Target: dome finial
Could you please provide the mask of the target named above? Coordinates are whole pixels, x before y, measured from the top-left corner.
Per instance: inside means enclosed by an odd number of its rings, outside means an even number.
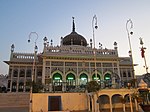
[[[75,28],[74,17],[72,17],[73,21],[73,27],[72,32],[75,32]]]

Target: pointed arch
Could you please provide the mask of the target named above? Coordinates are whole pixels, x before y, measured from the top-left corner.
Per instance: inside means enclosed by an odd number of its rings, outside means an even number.
[[[96,79],[100,81],[101,79],[100,75],[98,73],[97,75],[97,79],[95,74],[95,72],[92,76],[92,80],[96,80]]]
[[[88,81],[88,74],[87,76],[86,72],[82,72],[80,75],[79,80],[80,78],[80,85],[86,85]]]
[[[69,91],[75,89],[76,83],[76,79],[75,74],[72,73],[74,72],[68,72],[66,76],[66,83],[67,81],[66,90]]]
[[[111,80],[111,74],[113,74],[109,71],[105,72],[104,76],[104,80]]]
[[[62,74],[61,76],[62,73],[61,72],[57,70],[58,71],[53,72],[52,75],[52,79],[55,81],[57,81],[60,80],[58,81],[62,80]]]
[[[75,75],[72,73],[68,73],[66,77],[66,80],[75,80]]]

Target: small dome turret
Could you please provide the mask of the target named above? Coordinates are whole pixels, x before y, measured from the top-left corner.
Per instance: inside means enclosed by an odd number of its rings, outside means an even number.
[[[140,82],[138,85],[139,89],[147,89],[148,86],[143,80],[142,78]]]

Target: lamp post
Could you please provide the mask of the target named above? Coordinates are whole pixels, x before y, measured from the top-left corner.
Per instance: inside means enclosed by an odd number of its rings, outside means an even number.
[[[31,38],[33,38],[33,35],[36,35],[34,37],[36,37],[35,41],[34,42],[34,57],[33,64],[32,68],[33,66],[32,71],[32,78],[31,76],[32,84],[30,90],[30,101],[29,112],[32,112],[32,98],[33,84],[34,79],[36,82],[35,73],[35,63],[36,59],[34,58],[36,58],[36,54],[38,50],[38,48],[36,44],[38,38],[38,34],[35,32],[31,32],[29,35],[28,43],[29,42],[30,44]]]
[[[126,26],[126,30],[128,35],[129,47],[130,47],[129,54],[130,58],[131,56],[132,65],[133,73],[132,71],[133,75],[134,80],[135,79],[134,66],[133,57],[131,44],[130,35],[133,35],[133,32],[131,30],[130,33],[128,28],[130,28],[130,31],[133,27],[133,23],[131,19],[129,19],[128,21],[127,19]]]
[[[131,57],[132,65],[133,73],[132,71],[133,75],[134,80],[135,79],[134,68],[133,60],[132,49],[131,44],[130,35],[133,35],[133,33],[131,30],[130,33],[128,27],[130,28],[130,31],[133,27],[133,23],[131,19],[129,19],[128,21],[127,19],[126,26],[126,30],[128,35],[129,47],[130,47],[129,56]],[[131,109],[130,107],[131,111],[132,112],[133,112],[133,108],[131,98],[131,93],[129,93],[130,103]],[[130,91],[130,86],[131,86],[128,82],[129,89]],[[129,26],[127,25],[131,25]]]
[[[96,60],[96,53],[95,42],[95,38],[94,29],[97,29],[98,28],[97,23],[97,18],[95,14],[93,17],[92,23],[93,35],[93,40],[94,48],[93,52],[94,56],[94,60],[95,68],[94,66],[95,71],[94,69],[95,73],[96,81],[98,81],[97,75],[97,71]],[[94,23],[95,23],[95,24],[94,25]]]
[[[142,38],[138,38],[140,39],[140,45],[142,46],[141,49],[141,54],[142,58],[144,58],[145,65],[146,73],[148,73],[148,66],[147,66],[145,54],[144,55],[146,47],[143,47],[143,43],[144,45]]]

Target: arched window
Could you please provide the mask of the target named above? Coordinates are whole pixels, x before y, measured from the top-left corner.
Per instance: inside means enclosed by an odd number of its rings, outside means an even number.
[[[19,90],[17,91],[22,92],[23,92],[24,84],[25,83],[21,82],[19,84]]]
[[[88,81],[88,76],[84,73],[83,72],[80,76],[80,85],[86,85]]]
[[[26,75],[26,77],[31,77],[31,69],[28,69]]]
[[[95,73],[92,77],[93,80],[97,80],[100,81],[101,79],[99,74],[98,73],[96,78],[96,76]]]
[[[24,77],[25,75],[25,70],[23,69],[21,70],[20,71],[20,77]]]
[[[131,73],[132,72],[128,71],[128,77],[131,77]]]
[[[123,75],[123,77],[126,77],[126,72],[124,70]]]
[[[108,73],[106,73],[104,77],[104,80],[111,80],[111,75]]]
[[[18,75],[18,70],[16,70],[18,69],[14,70],[13,75],[13,77],[17,77]]]
[[[75,80],[75,75],[71,73],[69,73],[66,78],[66,80]]]
[[[68,85],[76,85],[75,76],[73,73],[69,73],[68,75],[67,73],[66,80]]]
[[[62,78],[61,74],[57,73],[56,72],[53,76],[53,80],[58,81],[58,80],[62,80]]]
[[[38,77],[41,77],[42,75],[42,71],[38,71],[37,74]]]
[[[16,82],[12,82],[12,92],[15,92],[16,90],[17,83]]]

